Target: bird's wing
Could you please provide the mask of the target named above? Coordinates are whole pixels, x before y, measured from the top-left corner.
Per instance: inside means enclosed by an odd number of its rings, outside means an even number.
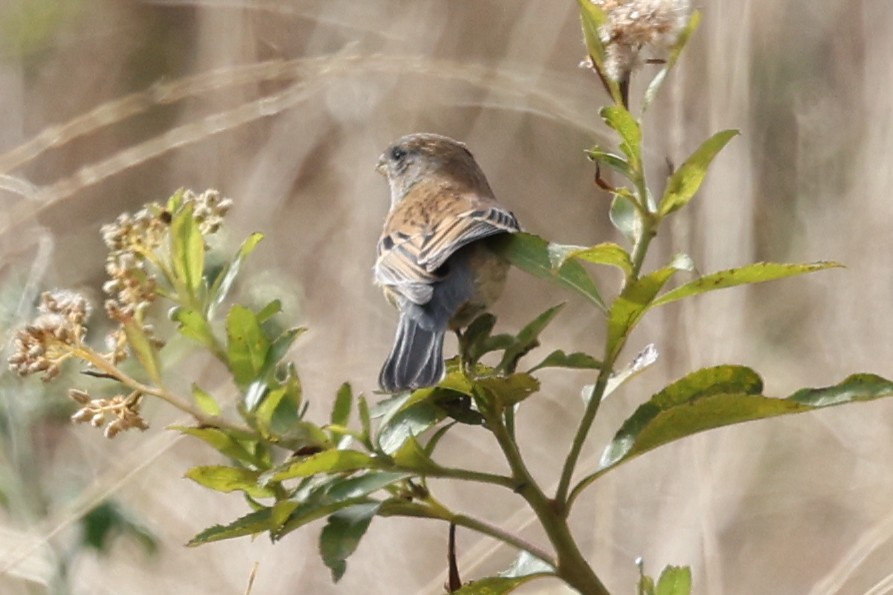
[[[429,271],[437,271],[451,255],[464,246],[477,240],[500,233],[512,233],[520,230],[519,224],[513,214],[493,201],[489,204],[485,204],[453,214],[440,220],[425,237],[418,255],[418,263]]]
[[[378,243],[378,256],[374,268],[375,279],[378,284],[387,287],[393,288],[397,293],[418,304],[424,304],[431,300],[433,292],[432,284],[436,282],[439,278],[419,264],[420,235],[408,236],[399,234],[384,235]]]
[[[403,201],[390,213],[382,236],[378,244],[378,259],[375,266],[375,277],[378,284],[391,288],[417,304],[427,303],[432,297],[432,284],[441,278],[437,271],[453,253],[469,243],[499,233],[519,231],[520,227],[514,216],[490,197],[482,197],[474,193],[460,192],[438,186],[424,187],[420,185],[412,197]]]

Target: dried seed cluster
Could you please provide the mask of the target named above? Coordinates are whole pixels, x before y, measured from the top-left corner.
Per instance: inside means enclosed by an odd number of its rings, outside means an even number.
[[[113,438],[122,431],[133,429],[146,430],[149,426],[148,422],[140,415],[142,396],[139,392],[134,392],[128,395],[117,395],[109,399],[102,398],[92,399],[88,393],[77,389],[70,389],[69,397],[82,406],[71,418],[74,423],[88,423],[95,428],[104,427],[104,434],[106,438]]]
[[[86,336],[86,323],[91,311],[88,301],[80,294],[70,291],[57,291],[43,292],[38,309],[39,315],[31,324],[17,331],[14,338],[12,354],[8,360],[11,370],[23,376],[43,372],[43,379],[47,381],[57,376],[64,361],[73,355]]]
[[[640,64],[639,52],[646,47],[657,53],[663,53],[673,45],[686,25],[690,11],[690,0],[589,0],[594,4],[602,8],[607,17],[607,22],[599,31],[600,37],[606,48],[605,73],[609,78],[618,81],[628,78],[629,74]]]

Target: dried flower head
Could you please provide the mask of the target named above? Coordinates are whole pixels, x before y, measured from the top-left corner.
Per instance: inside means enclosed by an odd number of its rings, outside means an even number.
[[[589,0],[602,9],[607,17],[607,21],[598,33],[606,50],[605,75],[616,81],[626,79],[635,67],[639,66],[639,55],[641,50],[646,47],[660,55],[673,46],[688,20],[690,9],[690,0]]]
[[[50,380],[59,374],[62,363],[74,354],[84,340],[87,329],[85,324],[90,314],[90,305],[82,295],[69,291],[43,292],[38,308],[39,316],[28,325],[16,332],[13,343],[13,354],[7,359],[11,370],[23,376],[43,372],[43,380]]]
[[[126,395],[117,395],[109,399],[101,398],[92,399],[87,392],[72,388],[69,392],[70,398],[82,406],[71,418],[74,423],[88,423],[94,427],[105,427],[104,434],[106,438],[113,438],[122,431],[132,429],[147,430],[150,424],[140,415],[142,395],[136,391]]]
[[[232,206],[233,202],[230,198],[222,198],[217,190],[209,189],[199,195],[189,190],[184,192],[184,204],[193,202],[193,215],[203,235],[209,235],[217,232],[225,216]]]

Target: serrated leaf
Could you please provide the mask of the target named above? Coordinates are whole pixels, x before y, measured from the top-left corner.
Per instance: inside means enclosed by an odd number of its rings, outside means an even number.
[[[694,295],[745,284],[753,284],[776,280],[832,268],[843,268],[842,264],[835,262],[819,262],[800,264],[793,264],[762,262],[705,275],[665,293],[655,300],[653,306],[664,305]]]
[[[624,423],[602,455],[599,473],[664,444],[707,430],[733,424],[814,410],[854,402],[867,401],[893,396],[893,382],[872,374],[854,374],[835,386],[801,390],[784,399],[767,397],[761,394],[762,382],[758,375],[750,369],[739,366],[718,366],[697,371],[670,385],[641,406]]]
[[[354,552],[379,508],[380,503],[368,503],[353,506],[338,511],[330,516],[326,525],[321,532],[319,549],[324,563],[331,570],[333,582],[338,582],[346,570],[346,560]]]
[[[608,310],[592,279],[583,267],[578,263],[572,261],[567,263],[559,269],[554,269],[551,264],[548,248],[550,244],[545,240],[535,235],[524,233],[507,234],[494,240],[493,245],[495,249],[515,266],[536,277],[550,281],[569,289],[584,297],[604,311]]]
[[[343,426],[347,426],[352,408],[353,402],[353,393],[350,384],[345,382],[341,386],[336,393],[336,397],[331,415],[330,422],[332,425]]]
[[[259,472],[251,469],[222,466],[199,466],[186,471],[186,477],[207,488],[217,491],[227,493],[234,491],[241,491],[253,498],[270,498],[275,496],[274,492],[268,488],[258,485]]]
[[[643,115],[655,98],[666,77],[675,65],[682,51],[699,26],[701,18],[701,12],[695,9],[691,14],[687,22],[670,51],[665,65],[655,76],[649,84],[644,95],[642,110]]]
[[[226,456],[244,463],[251,464],[257,464],[256,457],[245,448],[239,441],[220,429],[207,427],[203,428],[178,426],[171,426],[171,428],[191,436],[198,438]]]
[[[217,353],[217,342],[212,329],[209,323],[202,314],[194,309],[187,307],[179,306],[172,309],[169,316],[171,320],[177,324],[177,330],[180,334],[197,342],[211,350],[212,352]]]
[[[590,247],[554,244],[550,244],[549,251],[553,267],[560,268],[568,259],[577,259],[597,264],[613,266],[621,270],[625,277],[631,277],[633,270],[630,254],[620,246],[614,243],[606,242]]]
[[[202,389],[197,384],[193,383],[192,388],[192,393],[193,399],[198,407],[204,412],[213,416],[217,416],[221,414],[221,409],[214,397]]]
[[[254,250],[263,238],[263,234],[255,232],[248,236],[243,242],[233,259],[217,277],[210,291],[211,308],[218,306],[225,300],[235,281],[242,265],[247,258]]]
[[[730,140],[740,133],[736,130],[725,130],[715,134],[708,139],[671,175],[659,206],[659,215],[665,216],[685,206],[693,197],[698,190],[706,175],[711,162]]]
[[[527,373],[532,373],[537,370],[549,367],[555,367],[573,369],[600,369],[602,363],[586,353],[580,352],[575,352],[568,354],[559,349],[554,351],[547,356],[539,363],[530,369]]]
[[[228,314],[226,323],[227,337],[227,353],[229,367],[237,384],[244,388],[259,376],[264,368],[270,348],[270,343],[259,323],[255,314],[249,309],[240,305],[234,305]]]
[[[192,207],[188,206],[178,210],[174,215],[170,225],[171,255],[174,273],[178,279],[186,288],[191,296],[198,296],[197,291],[203,281],[205,249],[204,239],[195,220]]]
[[[662,572],[658,580],[655,590],[655,595],[690,595],[692,582],[691,571],[688,567],[667,566]]]
[[[325,473],[336,473],[361,470],[386,468],[388,466],[382,459],[352,450],[334,450],[329,450],[304,458],[289,462],[261,476],[261,482],[282,481]]]
[[[215,525],[199,533],[188,542],[186,546],[193,547],[212,542],[255,534],[269,530],[271,526],[271,508],[263,508],[246,515],[233,522],[226,525]]]

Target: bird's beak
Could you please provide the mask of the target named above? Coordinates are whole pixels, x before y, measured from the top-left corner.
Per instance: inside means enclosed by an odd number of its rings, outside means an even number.
[[[387,176],[387,167],[386,155],[382,154],[379,159],[375,168],[378,173],[384,176]]]

